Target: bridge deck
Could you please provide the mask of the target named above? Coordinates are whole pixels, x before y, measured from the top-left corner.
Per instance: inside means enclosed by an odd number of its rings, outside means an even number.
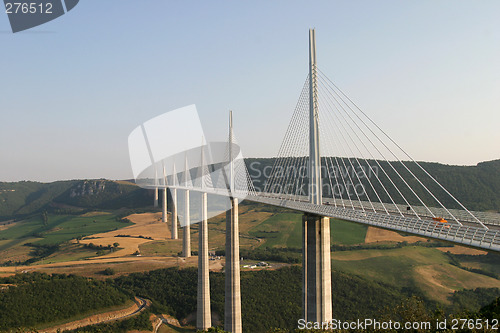
[[[291,209],[355,222],[397,231],[401,231],[426,237],[437,239],[488,250],[500,251],[500,242],[499,233],[500,229],[496,226],[491,226],[487,229],[481,227],[470,223],[465,223],[461,226],[453,223],[448,224],[440,223],[431,219],[419,219],[415,217],[358,210],[332,206],[327,204],[319,205],[313,205],[307,202],[289,200],[263,196],[247,196],[247,200],[283,207]]]
[[[232,193],[236,197],[252,201],[286,208],[298,211],[330,217],[412,234],[482,249],[500,252],[500,219],[494,214],[483,213],[484,217],[491,217],[480,221],[490,229],[484,228],[471,217],[468,213],[457,210],[449,210],[459,221],[462,225],[450,219],[448,223],[442,223],[432,220],[429,212],[423,207],[412,207],[420,217],[410,214],[401,215],[393,205],[394,209],[388,210],[389,205],[384,209],[380,203],[373,203],[373,208],[369,202],[353,203],[341,202],[337,199],[335,204],[331,198],[327,198],[322,205],[315,205],[308,202],[307,197],[287,196],[268,193]],[[188,187],[174,186],[178,189],[186,189],[197,192],[206,192],[211,194],[227,196],[227,190],[221,189],[203,189]],[[444,209],[432,208],[431,210],[435,215],[447,217],[447,214]],[[406,206],[399,205],[402,213],[406,210]],[[482,212],[471,212],[477,217],[481,217],[475,214]]]

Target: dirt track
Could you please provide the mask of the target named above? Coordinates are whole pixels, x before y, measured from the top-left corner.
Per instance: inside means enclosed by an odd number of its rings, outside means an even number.
[[[135,298],[135,304],[125,309],[112,311],[105,313],[95,315],[76,321],[71,322],[53,327],[48,329],[40,330],[40,332],[47,333],[55,333],[59,331],[70,330],[85,326],[98,324],[115,320],[122,319],[135,315],[141,312],[151,305],[151,301],[136,297]]]
[[[169,257],[144,257],[130,256],[132,257],[114,258],[110,258],[64,262],[39,265],[28,266],[0,267],[0,275],[5,276],[11,275],[16,273],[25,272],[38,271],[57,270],[58,272],[70,274],[72,270],[76,270],[80,268],[84,269],[86,267],[96,266],[101,267],[106,264],[121,264],[148,263],[148,265],[153,266],[155,262],[166,267],[176,266],[195,265],[197,261],[197,257],[192,257],[187,259],[183,258]],[[64,270],[69,270],[69,272],[64,272]]]

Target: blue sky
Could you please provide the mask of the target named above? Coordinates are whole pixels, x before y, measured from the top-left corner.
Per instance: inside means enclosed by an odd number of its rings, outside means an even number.
[[[60,18],[25,32],[11,34],[7,15],[0,13],[0,115],[0,181],[33,180],[45,181],[80,178],[132,178],[127,147],[127,135],[141,123],[167,111],[191,104],[196,104],[208,138],[221,141],[227,136],[227,111],[233,109],[236,134],[246,156],[274,156],[277,152],[308,71],[308,29],[315,26],[319,67],[417,160],[466,165],[500,158],[500,36],[500,1],[197,1],[81,0],[78,6]]]

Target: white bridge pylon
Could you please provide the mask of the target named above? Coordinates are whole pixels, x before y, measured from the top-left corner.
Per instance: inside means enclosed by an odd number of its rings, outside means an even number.
[[[205,223],[208,218],[226,212],[226,331],[241,332],[241,315],[239,271],[238,201],[247,200],[283,207],[303,212],[304,252],[304,319],[315,321],[331,319],[330,243],[328,217],[341,219],[487,250],[500,252],[500,217],[494,214],[470,211],[388,135],[317,67],[315,33],[311,29],[309,72],[270,175],[266,180],[264,188],[255,188],[253,179],[248,171],[242,154],[233,134],[231,117],[228,142],[207,143],[194,105],[170,112],[146,122],[134,130],[129,137],[129,148],[134,178],[141,187],[156,190],[169,188],[173,203],[172,237],[177,239],[177,215],[182,228],[201,221],[199,271],[198,328],[205,330],[210,323],[207,253],[208,227]],[[190,237],[184,237],[184,256],[190,256]]]
[[[207,145],[195,106],[189,106],[165,114],[148,121],[134,130],[129,137],[129,148],[132,167],[136,182],[139,186],[155,190],[155,207],[158,201],[158,189],[163,189],[162,211],[163,221],[166,222],[167,210],[167,188],[171,190],[172,206],[172,238],[177,240],[177,218],[179,218],[183,236],[182,256],[188,259],[191,255],[191,224],[199,224],[197,328],[206,331],[211,325],[208,248],[208,218],[226,212],[226,256],[225,331],[242,332],[241,307],[238,208],[239,202],[243,200],[251,193],[255,195],[255,191],[244,162],[243,156],[232,131],[232,113],[230,113],[230,128],[228,142],[208,143]],[[181,150],[176,144],[158,145],[158,141],[163,142],[181,142]],[[192,137],[200,137],[202,141],[194,142]],[[158,176],[158,169],[163,172],[160,180]],[[187,123],[186,127],[180,126]]]
[[[271,172],[263,189],[256,194],[256,198],[247,198],[256,201],[281,206],[320,216],[333,217],[448,241],[489,250],[500,251],[498,232],[500,225],[498,217],[489,220],[478,217],[485,214],[470,211],[446,189],[439,183],[438,179],[427,171],[405,151],[364,112],[331,80],[317,67],[315,32],[310,30],[310,61],[309,72]]]

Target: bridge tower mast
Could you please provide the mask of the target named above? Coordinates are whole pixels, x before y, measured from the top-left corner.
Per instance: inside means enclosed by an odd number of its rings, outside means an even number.
[[[158,187],[158,179],[156,167],[155,165],[155,176],[154,183],[155,187],[154,192],[154,206],[155,208],[158,207],[159,190]]]
[[[318,101],[317,78],[316,56],[315,39],[315,30],[310,28],[309,33],[309,115],[309,154],[309,197],[310,203],[321,205],[322,200],[321,175],[321,162],[319,142],[319,128]]]
[[[164,187],[162,192],[162,222],[167,223],[167,215],[168,217],[167,210],[168,210],[167,203],[167,179],[165,167],[163,164],[163,183]]]
[[[199,226],[198,264],[198,279],[197,302],[197,323],[196,325],[198,330],[204,331],[211,327],[211,315],[210,296],[209,273],[208,237],[208,229],[207,196],[207,192],[201,192],[201,220]],[[202,141],[201,150],[201,189],[204,188],[205,175],[204,148]]]
[[[234,183],[234,172],[233,131],[232,113],[230,110],[229,119],[229,167],[228,188],[230,199],[231,208],[226,213],[226,244],[225,253],[226,257],[225,272],[225,309],[224,330],[233,333],[242,333],[241,308],[240,269],[239,240],[238,198],[233,197]]]
[[[303,316],[306,321],[323,322],[332,320],[331,273],[330,236],[330,222],[328,217],[304,213],[303,221]],[[315,30],[310,28],[309,33],[309,93],[310,103],[309,122],[310,126],[309,145],[309,200],[311,204],[322,205],[322,193],[321,160],[319,140],[319,123],[317,77]]]
[[[172,207],[172,216],[171,235],[171,239],[178,239],[178,232],[177,225],[178,221],[177,204],[177,189],[175,188],[171,188],[170,191],[171,191],[172,201],[173,202]],[[173,166],[172,181],[172,186],[176,186],[177,185],[176,181],[177,173],[176,175],[175,162]]]
[[[188,171],[187,154],[185,160],[185,187],[186,185],[185,194],[185,225],[183,228],[183,248],[182,255],[186,258],[191,257],[191,245],[190,224],[190,192],[188,188],[187,190],[189,178],[188,175],[189,169]]]

